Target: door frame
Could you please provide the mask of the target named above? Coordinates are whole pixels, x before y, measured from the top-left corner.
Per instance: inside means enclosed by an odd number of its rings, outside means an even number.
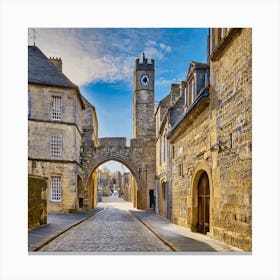
[[[211,235],[212,226],[212,222],[213,194],[212,172],[211,168],[206,160],[202,160],[204,161],[199,162],[194,170],[192,179],[191,200],[191,216],[190,227],[192,231],[197,232],[198,232],[198,183],[201,176],[203,172],[207,172],[206,173],[208,177],[209,185],[210,196],[209,207],[209,231]]]
[[[208,176],[206,172],[202,172],[199,178],[198,185],[198,222],[197,224],[198,228],[198,232],[205,234],[209,231],[210,221],[210,193],[209,180]],[[199,189],[203,187],[204,182],[206,186],[206,189]],[[203,224],[201,226],[200,224],[201,220],[203,220]],[[208,228],[206,225],[206,220],[208,220]],[[207,199],[208,201],[208,208],[207,205]],[[200,214],[201,212],[204,212],[200,215]],[[205,182],[202,181],[206,180],[205,181]]]

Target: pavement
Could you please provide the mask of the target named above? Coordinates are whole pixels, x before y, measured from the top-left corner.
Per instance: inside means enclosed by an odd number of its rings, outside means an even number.
[[[103,209],[102,207],[97,207],[91,211],[85,212],[80,212],[68,214],[60,213],[54,213],[56,214],[50,213],[48,214],[47,219],[48,224],[40,227],[36,229],[30,230],[28,232],[28,251],[37,251],[50,242],[65,232],[77,225],[88,219]]]
[[[32,230],[28,231],[28,251],[37,251],[60,235],[79,224],[88,219],[108,206],[108,203],[116,203],[115,199],[128,210],[157,237],[174,252],[188,252],[200,254],[203,252],[209,253],[213,252],[226,254],[245,254],[243,250],[213,239],[206,235],[192,232],[186,228],[173,224],[167,219],[151,211],[138,210],[132,207],[132,203],[124,201],[122,198],[111,198],[105,199],[106,203],[99,203],[97,208],[87,212],[68,214],[48,214],[48,225]]]
[[[188,229],[184,227],[176,225],[172,223],[167,219],[150,211],[146,211],[136,209],[129,211],[144,224],[160,239],[174,251],[177,252],[193,252],[191,253],[199,252],[197,253],[206,252],[220,252],[224,254],[227,253],[232,254],[237,252],[241,253],[245,251],[229,245],[219,241],[215,240],[204,234],[192,232]]]

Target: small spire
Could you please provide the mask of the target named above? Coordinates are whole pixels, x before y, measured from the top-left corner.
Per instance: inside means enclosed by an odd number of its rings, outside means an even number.
[[[143,62],[145,58],[145,53],[143,51]]]

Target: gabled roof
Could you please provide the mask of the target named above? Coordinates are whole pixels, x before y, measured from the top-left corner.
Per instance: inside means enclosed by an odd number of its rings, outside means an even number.
[[[84,109],[84,105],[80,91],[78,86],[71,81],[59,70],[37,46],[28,46],[28,83],[30,83],[48,86],[60,87],[67,88],[76,89],[83,109]]]
[[[205,69],[209,68],[209,64],[199,62],[191,61],[190,63],[186,77],[188,78],[192,73],[194,69]]]
[[[200,93],[195,100],[188,109],[187,111],[180,115],[173,126],[169,132],[166,138],[171,140],[172,136],[176,137],[175,133],[176,134],[182,126],[183,126],[184,122],[192,122],[195,117],[190,118],[192,114],[197,115],[208,105],[210,100],[209,93],[209,85],[206,86],[206,87],[202,89]]]
[[[37,46],[28,46],[28,82],[31,83],[54,86],[72,88],[78,87],[73,83],[53,64],[42,52]]]

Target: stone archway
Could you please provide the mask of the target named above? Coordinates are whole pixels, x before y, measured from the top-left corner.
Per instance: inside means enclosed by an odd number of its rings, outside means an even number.
[[[206,174],[208,179],[210,196],[209,205],[209,217],[210,221],[209,228],[211,232],[212,214],[212,209],[213,191],[212,176],[212,172],[210,167],[207,161],[202,161],[200,162],[199,162],[194,171],[194,175],[192,179],[192,201],[191,230],[195,232],[199,231],[198,226],[198,222],[199,218],[198,214],[199,208],[199,201],[198,196],[199,198],[199,192],[198,190],[200,181],[204,174]]]
[[[155,179],[155,161],[151,161],[151,155],[155,154],[152,149],[156,148],[150,144],[143,145],[143,140],[139,141],[136,139],[131,139],[131,145],[127,147],[125,144],[126,142],[126,138],[106,138],[106,141],[101,141],[102,146],[91,148],[86,146],[83,153],[83,168],[82,177],[84,184],[84,189],[87,189],[91,175],[97,167],[106,162],[111,160],[119,162],[125,165],[131,172],[135,179],[137,187],[137,194],[135,194],[136,199],[134,206],[140,209],[150,209],[149,196],[149,191],[154,189]]]

